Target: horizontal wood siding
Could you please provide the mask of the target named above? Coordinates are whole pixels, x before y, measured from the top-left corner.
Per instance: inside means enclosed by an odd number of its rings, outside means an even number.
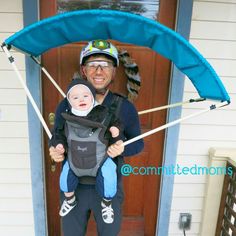
[[[16,75],[2,50],[0,50],[0,164],[0,225],[0,235],[9,236],[34,236],[34,225],[32,203],[31,180],[28,131],[27,102],[25,93],[17,79]],[[1,1],[0,12],[0,37],[1,43],[9,36],[23,27],[22,0]],[[16,64],[25,79],[25,63],[23,54],[12,51]]]
[[[210,147],[216,147],[231,148],[236,146],[236,55],[236,0],[195,0],[194,3],[191,27],[190,41],[198,50],[210,63],[221,78],[231,98],[231,105],[216,111],[212,111],[182,123],[180,129],[177,162],[181,167],[186,166],[190,168],[195,165],[208,167],[208,152]],[[189,174],[187,175],[176,175],[173,194],[171,215],[169,229],[169,235],[174,236],[183,235],[183,232],[178,228],[179,214],[185,212],[192,214],[192,222],[191,229],[185,232],[189,236],[199,236],[201,224],[203,207],[207,177],[207,175],[197,175]],[[207,102],[193,104],[185,106],[182,111],[182,117],[191,114],[205,108],[214,103],[213,101],[205,101]],[[198,97],[198,94],[188,78],[186,77],[184,95],[184,100]]]

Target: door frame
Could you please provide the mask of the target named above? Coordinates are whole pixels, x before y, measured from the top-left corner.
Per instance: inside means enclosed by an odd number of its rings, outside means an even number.
[[[46,202],[44,193],[45,189],[44,172],[43,168],[44,164],[43,139],[43,134],[41,125],[34,111],[27,100],[28,110],[28,123],[30,146],[30,155],[31,177],[32,186],[33,206],[35,236],[47,236],[47,225]],[[168,235],[171,206],[174,181],[174,176],[166,176],[162,176],[159,204],[157,224],[156,236]],[[176,18],[177,26],[175,31],[188,39],[190,31],[193,2],[193,0],[178,0],[178,9]],[[42,94],[41,87],[41,74],[37,65],[32,62],[30,58],[26,57],[26,81],[39,107],[42,108],[41,98]],[[179,125],[175,125],[172,129],[166,131],[165,146],[165,150],[163,155],[164,165],[175,165],[176,163],[179,129]],[[184,83],[183,74],[179,72],[177,68],[173,67],[170,80],[171,81],[169,102],[172,103],[182,100]],[[23,11],[24,27],[39,20],[39,0],[22,0],[23,6]],[[171,120],[180,118],[181,114],[181,107],[168,113],[167,123]]]
[[[174,175],[162,175],[161,184],[161,189],[160,193],[159,202],[158,216],[156,227],[156,236],[168,235],[169,225],[170,219],[172,198],[173,194],[174,182]],[[176,32],[182,35],[185,39],[189,39],[191,24],[192,13],[193,5],[193,0],[179,0],[178,2],[176,20]],[[169,129],[166,130],[166,134],[164,146],[163,158],[163,162],[162,166],[169,166],[176,165],[177,152],[179,139],[178,140],[180,124],[178,124]],[[173,104],[182,101],[184,92],[184,79],[185,75],[182,73],[172,64],[172,72],[170,80],[169,104]],[[170,109],[167,114],[167,123],[180,118],[182,110],[181,106],[174,109]]]

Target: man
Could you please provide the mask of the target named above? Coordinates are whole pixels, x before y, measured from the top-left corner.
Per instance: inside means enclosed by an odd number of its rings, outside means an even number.
[[[123,141],[119,140],[114,144],[109,147],[107,153],[111,156],[116,156],[115,160],[117,165],[118,179],[117,193],[112,200],[112,204],[114,212],[114,220],[112,224],[106,224],[103,220],[101,210],[105,211],[110,209],[102,209],[100,197],[95,190],[95,182],[93,177],[80,177],[80,185],[77,189],[75,194],[79,200],[78,205],[67,215],[62,220],[64,236],[85,236],[88,220],[92,210],[97,226],[98,235],[103,236],[115,236],[119,233],[121,225],[122,214],[121,214],[123,198],[122,176],[120,172],[120,168],[123,163],[123,156],[132,156],[142,151],[144,145],[142,140],[137,141],[123,148]],[[115,96],[109,89],[109,87],[115,77],[116,68],[119,64],[118,54],[117,50],[110,42],[103,40],[95,40],[90,42],[82,49],[80,57],[81,73],[93,86],[96,90],[96,99],[98,103],[108,107],[112,104],[113,97]],[[124,140],[127,140],[137,136],[140,134],[140,126],[136,108],[127,100],[123,98],[118,115],[123,127],[123,132]],[[70,108],[65,98],[59,105],[56,112],[55,128],[64,124],[64,120],[60,114]],[[52,158],[56,162],[64,161],[65,157],[64,153],[65,149],[57,149],[54,147],[50,147],[49,151]]]

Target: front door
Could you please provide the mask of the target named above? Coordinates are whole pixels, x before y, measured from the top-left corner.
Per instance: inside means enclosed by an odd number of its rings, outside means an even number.
[[[123,212],[124,218],[121,231],[120,236],[133,236],[144,235],[151,236],[155,235],[160,187],[161,175],[143,175],[141,170],[139,175],[124,177],[125,200],[123,207]],[[125,44],[118,42],[113,42],[118,48],[127,50],[131,57],[139,67],[139,72],[142,80],[141,87],[137,100],[134,103],[138,111],[167,104],[168,100],[170,73],[171,66],[170,62],[149,49]],[[79,56],[81,48],[85,43],[73,43],[50,51],[43,55],[42,59],[44,65],[52,76],[64,91],[71,80],[75,72],[79,71]],[[58,214],[59,208],[59,184],[60,164],[57,164],[54,170],[48,154],[47,138],[45,135],[45,166],[48,228],[49,236],[57,236],[61,235],[60,219]],[[143,152],[137,156],[125,159],[127,163],[134,167],[138,168],[143,167],[153,166],[157,167],[162,165],[162,159],[164,143],[164,131],[145,138],[145,147]],[[161,1],[153,0],[153,4],[148,1],[150,11],[146,13],[147,17],[151,15],[160,22],[173,29],[174,27],[177,0],[165,0]],[[70,10],[77,9],[74,7],[87,2],[91,4],[98,1],[72,1],[40,0],[40,6],[41,18],[45,18],[56,14],[64,9]],[[62,98],[60,94],[43,75],[43,100],[44,108],[43,112],[49,126],[53,124],[49,122],[50,113],[55,112],[56,106]],[[165,123],[166,119],[166,111],[139,116],[143,133]],[[127,80],[122,64],[118,70],[117,76],[111,90],[127,95],[126,86]],[[91,221],[87,235],[95,235],[95,223]],[[139,9],[148,9],[144,1],[134,1],[140,2]],[[137,7],[129,7],[130,11],[137,11]],[[66,4],[71,1],[71,6]],[[158,7],[154,9],[155,4]],[[152,15],[155,11],[155,16]]]

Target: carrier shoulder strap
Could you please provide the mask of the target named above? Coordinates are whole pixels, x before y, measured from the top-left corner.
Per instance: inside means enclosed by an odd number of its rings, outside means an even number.
[[[113,96],[110,107],[109,106],[108,114],[106,118],[103,123],[104,125],[104,126],[108,127],[110,123],[113,118],[113,117],[118,118],[119,116],[119,114],[121,106],[122,103],[125,98],[123,96],[116,93],[114,93]]]

